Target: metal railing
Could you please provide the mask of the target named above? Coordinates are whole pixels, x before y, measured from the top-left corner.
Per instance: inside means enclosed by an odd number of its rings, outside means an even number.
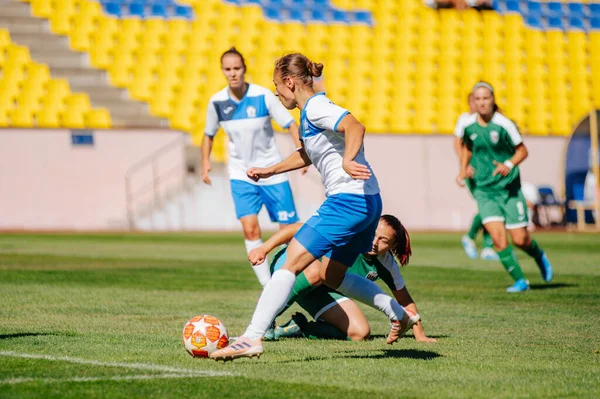
[[[159,162],[164,159],[166,155],[173,151],[179,150],[184,151],[188,138],[185,134],[157,150],[151,154],[137,162],[128,169],[125,174],[125,186],[127,217],[129,228],[134,231],[137,228],[136,223],[140,199],[148,193],[152,193],[151,200],[143,203],[146,212],[152,222],[151,214],[165,205],[167,196],[183,191],[186,187],[186,168],[185,153],[181,157],[181,162],[174,165],[164,166],[160,167]],[[142,184],[140,188],[134,189],[133,182],[142,171],[146,171],[150,169],[151,180]],[[164,187],[169,182],[173,182],[174,180],[178,183],[171,183],[172,187]],[[172,176],[177,178],[171,179]]]

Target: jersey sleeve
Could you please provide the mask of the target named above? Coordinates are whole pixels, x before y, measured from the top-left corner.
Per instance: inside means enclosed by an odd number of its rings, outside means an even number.
[[[467,128],[464,128],[463,131],[462,141],[465,146],[470,150],[472,150],[472,141],[468,132],[467,133]]]
[[[512,121],[508,120],[504,126],[513,144],[516,146],[522,143],[523,141],[521,136],[516,126]]]
[[[396,291],[400,290],[405,287],[405,284],[398,265],[396,261],[392,255],[388,251],[384,257],[378,257],[379,262],[381,266],[378,265],[378,272],[379,276],[386,284],[392,291]]]
[[[219,122],[217,113],[214,102],[213,103],[212,98],[208,105],[207,112],[205,130],[205,135],[211,137],[215,136],[219,129]]]
[[[265,96],[265,100],[269,114],[282,128],[287,128],[294,122],[294,118],[272,92],[266,90]]]
[[[462,115],[461,115],[458,120],[455,127],[454,131],[454,135],[460,139],[462,139],[464,135],[464,130],[466,126],[466,122],[465,124],[466,118]]]
[[[349,111],[335,104],[329,100],[319,102],[317,106],[311,107],[307,112],[307,117],[310,123],[319,128],[332,131],[337,131],[337,128],[342,119],[349,113]]]

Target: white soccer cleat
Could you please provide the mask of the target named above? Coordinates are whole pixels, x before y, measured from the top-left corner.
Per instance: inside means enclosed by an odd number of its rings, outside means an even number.
[[[420,320],[420,315],[411,311],[411,310],[405,308],[405,314],[404,318],[400,321],[394,320],[391,321],[391,328],[386,341],[387,344],[393,344],[407,331],[415,324]]]
[[[232,360],[242,357],[259,357],[264,352],[261,339],[251,340],[243,336],[238,338],[235,342],[224,348],[211,353],[210,358],[219,361],[219,360],[223,361]]]

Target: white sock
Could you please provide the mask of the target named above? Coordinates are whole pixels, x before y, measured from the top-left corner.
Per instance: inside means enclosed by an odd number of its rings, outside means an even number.
[[[347,296],[379,310],[386,314],[390,320],[401,320],[404,316],[405,312],[403,307],[394,299],[388,295],[384,293],[380,287],[372,281],[358,275],[350,273],[346,273],[344,280],[338,288],[337,291]]]
[[[263,262],[252,267],[255,273],[258,280],[263,287],[267,284],[271,277],[270,270],[267,257]],[[261,239],[253,240],[247,240],[246,238],[245,242],[247,253],[248,253],[252,250],[261,246],[263,242]]]
[[[292,291],[296,277],[293,272],[283,269],[278,269],[272,276],[270,280],[265,286],[261,295],[250,323],[247,329],[242,335],[252,340],[263,337],[266,331],[276,316],[285,306]]]

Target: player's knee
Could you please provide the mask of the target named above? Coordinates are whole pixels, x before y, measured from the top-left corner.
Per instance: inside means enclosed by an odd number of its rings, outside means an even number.
[[[245,239],[250,240],[258,240],[260,237],[260,229],[258,224],[254,224],[248,223],[243,225],[243,229],[245,237]]]
[[[350,326],[348,333],[348,337],[353,341],[360,341],[368,339],[370,336],[371,331],[368,323],[361,323],[359,324],[354,324]]]
[[[523,248],[527,247],[531,245],[531,239],[528,234],[524,234],[522,235],[518,235],[513,237],[513,244],[517,246]]]

